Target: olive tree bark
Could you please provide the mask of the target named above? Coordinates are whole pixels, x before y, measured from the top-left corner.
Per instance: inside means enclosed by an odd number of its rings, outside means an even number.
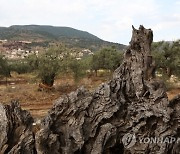
[[[118,153],[127,154],[143,153],[176,154],[180,153],[180,141],[166,142],[151,142],[141,143],[143,138],[152,137],[162,138],[171,137],[177,138],[180,137],[180,96],[178,96],[169,102],[168,100],[165,87],[163,83],[155,79],[154,76],[155,64],[151,55],[151,45],[153,38],[153,34],[151,29],[146,29],[141,25],[137,31],[133,26],[133,34],[128,48],[124,55],[124,60],[120,67],[116,69],[112,78],[109,82],[101,84],[95,91],[90,92],[82,87],[73,92],[58,99],[48,113],[48,115],[42,119],[40,127],[37,132],[33,132],[31,128],[32,122],[29,121],[29,125],[24,125],[27,123],[18,123],[19,127],[27,128],[24,132],[28,132],[26,137],[26,142],[20,138],[17,139],[13,138],[13,145],[8,143],[8,139],[9,134],[4,127],[5,120],[0,120],[0,130],[2,130],[4,135],[0,134],[0,138],[4,137],[5,139],[1,140],[0,145],[1,152],[5,145],[10,148],[5,148],[6,153],[21,146],[25,147],[26,153],[51,154],[105,154],[114,154]],[[128,139],[122,137],[128,133],[136,137],[136,142],[132,143]],[[4,110],[0,111],[0,119],[7,116],[7,111]],[[31,139],[32,131],[34,135]],[[22,119],[26,119],[23,115]],[[22,146],[24,144],[29,146]],[[16,125],[12,128],[15,129]]]
[[[32,127],[33,119],[30,114],[30,113],[21,109],[17,101],[12,101],[11,105],[5,105],[0,104],[0,154],[7,154],[5,153],[12,154],[18,154],[16,153],[24,154],[29,154],[34,153],[35,149],[35,142],[34,135],[32,131]]]

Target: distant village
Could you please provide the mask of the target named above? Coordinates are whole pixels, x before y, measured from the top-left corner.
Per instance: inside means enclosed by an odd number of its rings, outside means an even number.
[[[14,41],[0,40],[0,50],[1,54],[5,56],[6,58],[11,59],[23,59],[28,56],[32,54],[34,54],[38,55],[39,51],[35,50],[33,50],[27,46],[29,45],[27,44],[31,44],[31,42],[27,41]]]
[[[40,51],[35,48],[31,48],[30,45],[33,42],[27,41],[12,41],[4,40],[0,40],[0,54],[5,56],[8,59],[16,60],[19,59],[23,59],[29,56],[30,55],[38,55]],[[89,55],[93,55],[93,52],[91,50],[87,49],[82,49],[82,50],[77,52],[74,50],[72,50],[72,53],[70,55],[74,57],[78,60],[82,59],[82,57]]]

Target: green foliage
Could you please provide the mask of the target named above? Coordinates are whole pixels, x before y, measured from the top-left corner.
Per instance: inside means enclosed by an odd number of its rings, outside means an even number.
[[[6,58],[4,56],[0,55],[0,75],[4,76],[5,77],[9,77],[10,75],[10,68]]]
[[[35,54],[31,55],[29,55],[29,56],[25,58],[25,60],[27,64],[28,66],[29,64],[29,72],[32,72],[37,70],[39,66],[39,59],[37,55]]]
[[[113,71],[121,64],[122,60],[122,52],[118,51],[114,48],[113,47],[111,48],[105,48],[101,50],[100,51],[95,53],[92,58],[92,63],[91,65],[93,70],[97,71],[97,70],[101,69],[105,69]]]
[[[81,78],[84,77],[86,69],[85,61],[73,59],[74,60],[71,60],[69,67],[73,73],[73,76],[76,83],[78,83]]]
[[[92,63],[91,65],[92,61],[92,56],[87,56],[85,57],[82,59],[81,58],[81,62],[82,64],[84,69],[86,70],[90,70],[91,68]]]
[[[159,72],[163,74],[163,76],[165,76],[170,77],[173,73],[173,75],[180,76],[180,39],[179,41],[173,42],[167,43],[169,42],[163,42],[154,43],[152,47],[152,52],[156,62],[157,66]]]
[[[59,45],[51,47],[47,51],[42,54],[38,56],[38,75],[41,79],[42,83],[46,84],[50,86],[52,86],[54,82],[56,76],[61,72],[67,73],[70,69],[70,65],[73,61],[72,62],[72,58],[70,55],[70,50],[65,46],[61,44],[59,44]]]
[[[14,60],[9,60],[10,70],[13,71],[17,72],[19,74],[29,73],[34,71],[38,69],[38,57],[35,55],[32,55],[28,56],[28,57],[24,59]]]
[[[47,85],[52,86],[54,83],[55,78],[58,73],[60,65],[60,59],[58,57],[57,51],[56,53],[55,50],[49,49],[48,51],[41,55],[39,59],[38,60],[38,75],[41,79],[42,83],[46,84]]]
[[[10,62],[10,70],[13,71],[17,72],[19,74],[28,73],[30,68],[30,67],[27,63],[26,61],[22,60],[14,60]]]
[[[86,38],[98,40],[98,39],[100,39],[95,36],[87,32],[82,31],[68,27],[60,27],[41,25],[26,25],[24,26],[18,25],[14,26],[10,26],[15,30],[23,30],[29,32],[36,33],[43,36],[55,38],[65,37],[80,38]]]
[[[86,56],[81,59],[82,60],[77,60],[75,56],[77,54],[73,54],[73,52],[75,52],[79,53],[79,49],[75,50],[74,48],[72,49],[67,48],[65,45],[60,44],[55,46],[51,47],[46,51],[42,52],[37,56],[36,54],[32,55],[30,55],[24,59],[18,60],[9,60],[8,64],[3,61],[7,61],[3,58],[1,58],[1,68],[6,68],[6,64],[10,65],[9,69],[2,69],[5,70],[14,71],[20,74],[25,73],[27,73],[36,72],[41,80],[41,82],[47,85],[52,86],[54,82],[55,78],[60,72],[63,73],[72,73],[74,78],[75,82],[78,82],[82,77],[86,75],[86,72],[88,72],[88,70],[92,70],[104,69],[112,71],[117,68],[119,64],[120,64],[122,59],[122,55],[120,51],[119,53],[115,48],[105,48],[91,56]]]

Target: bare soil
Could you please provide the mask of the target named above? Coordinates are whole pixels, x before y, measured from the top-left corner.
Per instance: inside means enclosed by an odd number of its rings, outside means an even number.
[[[172,89],[167,92],[168,98],[170,100],[177,95],[180,94],[180,88],[179,87],[177,88]]]
[[[4,104],[8,104],[13,100],[19,100],[20,104],[23,109],[29,110],[33,117],[40,118],[47,114],[48,111],[52,106],[55,101],[56,100],[63,95],[75,90],[82,85],[86,87],[87,89],[92,90],[97,87],[97,86],[103,82],[106,82],[106,80],[110,80],[106,77],[96,77],[84,78],[77,84],[75,84],[72,77],[68,75],[68,76],[65,75],[56,79],[55,84],[54,83],[55,90],[51,91],[39,91],[38,88],[39,81],[38,80],[34,80],[34,76],[30,74],[31,75],[19,75],[15,74],[12,78],[8,78],[8,83],[3,80],[0,81],[0,102]],[[180,94],[180,88],[175,88],[167,92],[169,100],[170,99],[172,99],[175,95]]]
[[[16,74],[12,76],[14,77],[8,78],[8,82],[5,81],[5,79],[1,80],[0,83],[0,102],[4,104],[8,104],[13,100],[18,100],[20,103],[22,108],[30,111],[33,117],[37,117],[39,118],[44,116],[52,106],[55,101],[56,100],[63,95],[75,90],[79,87],[83,85],[88,89],[91,90],[98,86],[100,83],[107,81],[102,77],[84,78],[77,84],[75,84],[73,78],[70,76],[67,77],[66,75],[62,77],[55,80],[55,85],[54,83],[55,90],[49,91],[39,91],[39,81],[34,81],[34,76],[29,74],[25,75],[18,75]]]

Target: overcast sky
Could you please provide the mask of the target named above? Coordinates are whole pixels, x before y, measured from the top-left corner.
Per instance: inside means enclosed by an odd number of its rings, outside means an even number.
[[[81,30],[87,31],[95,35],[104,40],[126,44],[129,42],[131,35],[131,24],[138,28],[141,23],[147,28],[151,28],[154,32],[154,41],[165,40],[173,40],[180,39],[180,0],[0,0],[0,26],[20,25],[33,24],[47,25],[72,27]]]

